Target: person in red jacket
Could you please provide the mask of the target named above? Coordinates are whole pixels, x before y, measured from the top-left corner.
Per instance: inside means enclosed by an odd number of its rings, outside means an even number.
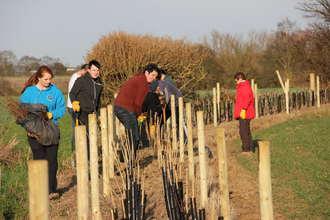
[[[236,119],[239,119],[239,131],[242,142],[242,154],[247,154],[253,151],[253,144],[252,137],[250,129],[250,122],[255,116],[254,101],[254,97],[252,89],[244,74],[241,72],[237,72],[234,76],[235,81],[237,85],[235,108],[234,114]]]
[[[141,115],[142,109],[142,105],[149,89],[149,84],[147,83],[152,83],[158,75],[160,71],[156,65],[151,63],[144,68],[143,73],[138,73],[123,84],[115,100],[114,105],[114,112],[119,121],[124,125],[126,134],[126,138],[129,143],[127,144],[125,141],[125,146],[128,152],[134,147],[134,151],[136,151],[138,147],[139,137],[137,123],[137,118]],[[122,154],[121,156],[121,162],[123,162]]]

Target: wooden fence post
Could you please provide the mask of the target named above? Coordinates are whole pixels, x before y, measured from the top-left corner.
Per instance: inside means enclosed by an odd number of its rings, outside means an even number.
[[[173,93],[171,96],[171,112],[172,128],[172,142],[173,150],[176,151],[178,150],[177,141],[177,132],[176,119],[175,102],[175,96]]]
[[[259,193],[260,197],[261,219],[264,220],[272,220],[274,219],[273,208],[272,193],[271,178],[270,155],[270,151],[269,142],[265,141],[258,141],[259,149],[258,154],[259,152]]]
[[[200,175],[201,193],[201,207],[204,208],[205,208],[208,199],[207,196],[207,185],[206,166],[206,161],[205,148],[204,129],[203,111],[198,111],[197,114],[198,135],[198,139],[199,157]]]
[[[97,220],[101,219],[100,213],[99,184],[98,162],[98,156],[97,135],[97,118],[96,120],[97,115],[95,114],[89,114],[88,117],[89,130],[90,152],[90,166],[91,186],[91,190],[92,210],[92,214],[93,220]]]
[[[220,192],[221,212],[225,220],[230,220],[230,207],[229,196],[228,177],[227,166],[226,147],[225,136],[225,132],[224,128],[218,128],[217,131],[217,140],[218,152],[219,170],[219,174]]]
[[[220,104],[221,104],[220,101],[221,94],[220,87],[220,83],[217,83],[217,110],[219,118],[219,122],[221,123],[221,119]]]
[[[216,89],[214,86],[213,91],[213,106],[214,122],[214,126],[217,127],[217,106],[216,97],[217,99],[216,94]]]
[[[35,160],[33,161],[29,161],[28,166],[28,172],[29,194],[29,218],[32,219],[44,220],[49,219],[49,200],[48,196],[49,192],[48,171],[48,160]]]
[[[89,205],[88,174],[88,166],[87,147],[86,126],[76,126],[75,129],[75,138],[77,158],[77,200],[78,219],[80,220],[84,219],[88,219]]]
[[[184,140],[184,130],[183,126],[184,126],[183,106],[183,97],[179,97],[178,99],[179,103],[179,133],[180,153],[180,157],[179,162],[182,163],[184,162],[184,149],[185,145]]]
[[[191,103],[186,103],[186,109],[187,127],[188,133],[187,137],[188,143],[188,159],[189,175],[189,179],[191,180],[195,178],[194,169],[193,149],[193,144],[192,127],[192,114]]]
[[[319,80],[319,76],[317,76],[317,103],[318,109],[320,106],[320,89]]]
[[[254,86],[255,85],[254,91],[255,105],[255,118],[259,118],[258,103],[258,94],[257,85],[255,82]]]
[[[110,196],[109,177],[109,151],[107,123],[107,110],[106,108],[102,108],[100,109],[101,121],[101,129],[102,149],[102,157],[103,177],[103,193],[105,197],[109,197]]]
[[[108,135],[109,143],[108,141],[109,147],[109,152],[108,156],[109,160],[109,176],[110,178],[114,178],[115,177],[114,166],[115,163],[114,162],[116,158],[116,154],[115,149],[116,149],[115,132],[116,132],[115,125],[114,105],[114,99],[112,99],[110,105],[107,106],[108,110]]]
[[[289,108],[289,79],[287,79],[287,81],[285,83],[285,92],[284,90],[285,94],[286,106],[286,112],[288,115],[290,111]]]
[[[314,73],[310,73],[310,89],[313,91],[315,91],[315,74]]]
[[[116,150],[119,150],[119,143],[120,129],[120,125],[121,125],[118,118],[117,117],[113,117],[115,118],[115,138]],[[117,97],[118,93],[115,93],[114,96],[114,100]]]
[[[254,95],[254,88],[255,90],[254,83],[254,79],[251,79],[251,87]]]

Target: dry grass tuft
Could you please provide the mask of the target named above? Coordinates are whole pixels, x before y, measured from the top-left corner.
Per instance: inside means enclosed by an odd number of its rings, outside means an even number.
[[[0,144],[0,165],[12,166],[13,163],[17,161],[15,156],[13,155],[12,150],[19,142],[17,139],[17,135],[16,132],[6,144],[3,144],[4,138],[10,128],[10,126],[4,134],[3,133],[3,128],[2,128],[0,133],[1,137]],[[18,155],[20,155],[19,153]]]

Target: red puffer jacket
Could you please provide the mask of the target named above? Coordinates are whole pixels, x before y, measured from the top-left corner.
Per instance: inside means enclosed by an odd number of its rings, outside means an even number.
[[[249,85],[249,81],[243,81],[237,85],[237,89],[235,107],[235,118],[239,118],[242,109],[246,109],[246,119],[252,119],[255,117],[254,98],[253,92],[251,86]]]

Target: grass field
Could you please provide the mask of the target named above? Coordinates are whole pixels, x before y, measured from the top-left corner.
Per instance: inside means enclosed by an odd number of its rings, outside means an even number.
[[[254,146],[256,147],[258,140],[270,141],[271,150],[271,162],[273,199],[274,205],[287,219],[330,219],[330,183],[330,152],[329,154],[330,132],[330,115],[320,118],[312,118],[295,121],[295,120],[275,125],[264,130],[253,133]],[[241,164],[248,170],[257,175],[258,171],[258,157],[256,153],[251,159],[247,158],[237,157]]]

